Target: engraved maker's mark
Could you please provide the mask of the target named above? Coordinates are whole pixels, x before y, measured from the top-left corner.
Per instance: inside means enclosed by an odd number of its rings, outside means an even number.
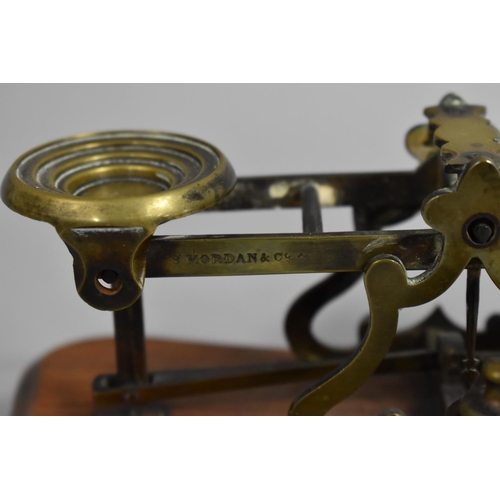
[[[215,253],[207,254],[198,254],[194,253],[181,255],[177,254],[172,256],[172,260],[174,264],[189,264],[194,265],[198,264],[209,265],[238,264],[270,263],[274,262],[278,263],[287,262],[292,258],[292,254],[285,252],[268,253],[264,252],[236,253],[227,253],[219,254]],[[305,257],[302,253],[297,257]]]

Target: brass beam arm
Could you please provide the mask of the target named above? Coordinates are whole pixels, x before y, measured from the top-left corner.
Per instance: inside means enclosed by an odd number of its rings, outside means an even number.
[[[420,208],[422,199],[431,192],[443,186],[441,179],[442,167],[437,157],[416,171],[411,171],[345,174],[322,174],[255,176],[238,178],[235,186],[231,192],[216,205],[206,210],[268,209],[278,207],[300,207],[302,203],[301,189],[312,182],[318,189],[320,202],[323,207],[355,205],[405,207]]]
[[[146,277],[224,276],[335,272],[361,272],[372,258],[380,254],[389,253],[399,258],[408,270],[423,270],[428,268],[435,260],[442,247],[442,236],[433,230],[416,230],[412,231],[350,232],[311,234],[277,234],[210,236],[162,236],[152,237],[147,256]]]

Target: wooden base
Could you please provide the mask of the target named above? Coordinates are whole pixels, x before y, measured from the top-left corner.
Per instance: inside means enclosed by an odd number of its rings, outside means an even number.
[[[114,342],[108,339],[82,342],[58,349],[42,359],[25,374],[18,390],[13,413],[17,415],[72,415],[121,414],[120,409],[96,409],[92,401],[91,384],[96,375],[115,372]],[[329,415],[377,415],[390,408],[398,408],[408,415],[438,415],[441,411],[436,389],[437,385],[433,374],[416,373],[375,375],[358,391],[331,411]],[[309,381],[253,389],[237,390],[165,401],[152,408],[151,414],[182,415],[286,415],[293,399],[313,382]],[[159,340],[147,340],[148,370],[157,370],[244,365],[291,359],[294,357],[290,352],[236,348]]]

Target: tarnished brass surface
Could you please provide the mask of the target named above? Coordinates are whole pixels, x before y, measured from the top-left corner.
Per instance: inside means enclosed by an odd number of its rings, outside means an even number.
[[[417,270],[426,269],[433,263],[442,247],[442,240],[440,235],[434,231],[418,230],[410,234],[406,231],[326,233],[310,235],[301,234],[206,236],[173,237],[167,236],[154,237],[149,246],[147,272],[147,277],[224,276],[266,274],[316,273],[325,272],[360,272],[372,258],[382,253],[391,253],[399,257],[409,269]]]
[[[474,386],[462,399],[459,404],[459,414],[463,416],[500,416],[500,357],[487,359],[483,369],[483,374],[484,380],[482,384]]]
[[[426,222],[444,236],[443,250],[435,264],[423,274],[414,278],[408,278],[403,263],[393,255],[382,255],[375,257],[365,270],[365,286],[370,306],[370,327],[362,343],[346,362],[328,376],[318,382],[295,400],[290,410],[290,415],[323,415],[333,406],[347,397],[368,379],[388,352],[397,330],[398,312],[401,308],[420,305],[436,298],[449,288],[472,259],[480,260],[497,287],[500,287],[500,248],[497,243],[500,233],[500,171],[492,158],[490,141],[498,136],[498,132],[483,119],[478,120],[476,115],[484,113],[484,109],[476,107],[463,107],[462,102],[450,104],[445,99],[440,106],[426,111],[431,118],[431,130],[435,131],[435,144],[445,148],[441,153],[443,161],[456,167],[463,166],[463,158],[467,156],[470,145],[465,139],[470,124],[471,134],[488,153],[484,155],[474,153],[468,165],[460,171],[461,175],[457,184],[453,189],[442,189],[424,200],[422,214]],[[435,116],[444,117],[439,122]]]
[[[411,154],[421,162],[425,161],[430,157],[439,154],[439,148],[434,144],[432,132],[430,131],[429,127],[426,123],[425,125],[420,125],[413,128],[407,133],[406,140],[406,147]]]
[[[73,136],[42,145],[28,152],[15,161],[2,186],[2,198],[10,208],[28,217],[51,223],[59,232],[68,228],[97,227],[144,227],[151,233],[159,224],[200,211],[217,203],[233,188],[236,178],[233,170],[222,153],[213,146],[194,138],[161,132],[137,131],[114,131]]]
[[[74,136],[45,144],[26,153],[13,164],[2,185],[2,198],[9,207],[23,215],[52,224],[69,247],[75,259],[75,278],[78,291],[83,299],[96,308],[112,310],[123,309],[137,300],[142,290],[145,273],[145,250],[147,243],[159,224],[200,211],[217,203],[233,188],[236,178],[232,167],[218,149],[200,140],[180,135],[148,131],[115,131]],[[105,288],[99,285],[98,273],[103,271],[118,273],[121,286]],[[108,232],[94,228],[112,228]]]
[[[458,96],[449,93],[441,102],[439,106],[426,108],[425,113],[430,119],[429,126],[430,132],[434,134],[433,138],[435,145],[441,147],[441,155],[445,163],[448,172],[459,173],[471,160],[479,155],[488,157],[498,165],[500,161],[500,143],[496,141],[498,137],[498,132],[484,116],[486,110],[485,106],[468,105]]]
[[[293,401],[290,415],[321,415],[353,393],[378,369],[434,369],[444,360],[430,344],[429,324],[420,332],[406,335],[388,357],[397,329],[399,309],[427,303],[444,293],[467,267],[468,271],[468,311],[465,370],[474,395],[477,360],[475,356],[479,279],[482,267],[500,289],[500,148],[497,131],[484,119],[484,107],[466,105],[459,97],[449,94],[435,107],[425,109],[430,125],[412,128],[405,142],[410,153],[421,162],[416,172],[349,174],[314,174],[236,179],[230,164],[216,148],[195,139],[157,132],[110,132],[77,136],[48,144],[27,153],[15,162],[2,186],[2,196],[7,205],[21,214],[53,224],[74,257],[75,279],[80,296],[95,308],[115,311],[119,373],[98,378],[93,389],[98,404],[119,404],[132,394],[137,402],[314,377],[323,377]],[[293,365],[171,373],[147,373],[140,297],[145,277],[223,276],[327,272],[331,273],[363,273],[371,316],[359,346],[346,358],[330,358],[332,351],[316,342],[308,325],[318,308],[309,299],[317,296],[321,306],[336,295],[334,286],[343,291],[356,279],[335,274],[298,304],[291,317],[304,316],[289,336],[298,355],[315,363],[299,361]],[[205,209],[220,210],[256,209],[276,207],[302,207],[303,234],[271,234],[176,236],[152,237],[158,224]],[[356,232],[322,233],[321,207],[352,205]],[[430,230],[384,231],[382,227],[402,221],[420,208]],[[463,413],[481,414],[467,398],[462,399]],[[496,383],[498,369],[486,366],[485,376]],[[408,270],[423,270],[419,276],[408,278]],[[490,342],[490,336],[483,336],[482,343]]]

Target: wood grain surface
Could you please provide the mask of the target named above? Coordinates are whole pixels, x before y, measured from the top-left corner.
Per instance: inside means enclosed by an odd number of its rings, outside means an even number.
[[[92,381],[98,374],[113,373],[115,369],[114,343],[110,338],[72,344],[54,351],[32,366],[23,377],[18,390],[13,411],[14,415],[120,415],[130,412],[122,408],[97,409],[93,404],[91,390]],[[435,415],[440,413],[435,375],[420,373],[375,375],[357,392],[331,410],[330,415],[378,415],[388,408],[397,407],[409,415]],[[150,415],[286,415],[293,399],[313,382],[309,381],[250,389],[238,390],[174,399],[151,405]],[[285,351],[260,350],[189,343],[153,339],[147,341],[148,370],[162,370],[180,368],[196,368],[241,365],[292,359],[294,355]]]

